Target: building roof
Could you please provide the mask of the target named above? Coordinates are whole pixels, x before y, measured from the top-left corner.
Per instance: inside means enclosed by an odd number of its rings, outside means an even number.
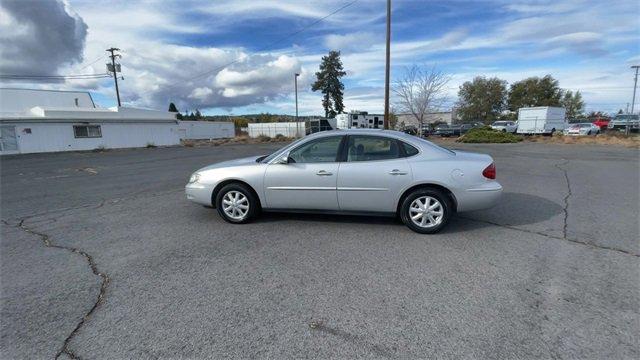
[[[5,122],[76,122],[80,121],[103,122],[155,122],[176,121],[176,114],[165,111],[161,111],[128,107],[110,108],[97,108],[88,92],[74,91],[58,91],[27,89],[10,89],[0,88],[0,121]]]

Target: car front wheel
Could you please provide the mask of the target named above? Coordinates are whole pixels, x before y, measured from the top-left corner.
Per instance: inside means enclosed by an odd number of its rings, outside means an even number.
[[[224,220],[231,223],[240,224],[246,223],[250,221],[256,216],[259,209],[259,204],[253,192],[244,184],[233,183],[225,186],[219,191],[216,197],[216,207],[219,214]]]
[[[452,215],[453,209],[450,199],[440,190],[426,188],[428,189],[418,189],[414,191],[405,198],[401,205],[400,214],[403,223],[409,227],[413,231],[424,234],[431,234],[436,233],[442,229],[447,223]]]

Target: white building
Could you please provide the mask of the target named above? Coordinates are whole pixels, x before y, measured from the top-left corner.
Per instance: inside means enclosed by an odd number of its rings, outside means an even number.
[[[180,139],[214,139],[234,137],[235,135],[235,126],[233,122],[190,121],[178,121],[178,128]]]
[[[30,153],[80,150],[90,150],[100,148],[125,148],[134,147],[178,145],[181,138],[205,138],[230,137],[234,136],[232,123],[222,125],[214,123],[203,125],[195,125],[190,122],[178,122],[175,117],[175,113],[126,107],[108,109],[97,108],[88,92],[35,90],[29,89],[0,89],[0,154]]]
[[[337,114],[335,118],[336,122],[335,126],[337,129],[358,128],[378,128],[382,129],[384,126],[384,114],[368,114],[367,112],[359,111],[352,111],[348,113]]]
[[[278,134],[286,137],[300,137],[305,136],[306,131],[305,122],[270,122],[268,123],[249,123],[247,129],[249,137],[254,138],[261,136],[276,137]]]

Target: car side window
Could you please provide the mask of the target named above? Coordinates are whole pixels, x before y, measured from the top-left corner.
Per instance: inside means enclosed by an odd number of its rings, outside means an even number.
[[[403,147],[404,151],[406,157],[410,157],[415,155],[419,153],[419,150],[413,146],[403,142],[400,142],[401,146]]]
[[[297,163],[317,163],[336,162],[337,157],[342,138],[342,136],[332,136],[311,141],[300,146],[290,151],[289,156],[289,161]]]
[[[378,136],[356,136],[349,136],[349,142],[347,146],[347,161],[353,162],[358,161],[371,161],[393,159],[401,157],[401,154],[398,143],[395,139]]]

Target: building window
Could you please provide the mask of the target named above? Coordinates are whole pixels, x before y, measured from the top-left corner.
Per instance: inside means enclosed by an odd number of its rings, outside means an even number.
[[[374,117],[374,120],[377,121],[378,121],[378,117]]]
[[[359,126],[358,125],[358,123],[357,122],[353,122],[352,126],[353,125],[355,127]]]
[[[374,122],[373,121],[372,119],[369,119],[369,122],[370,124]]]
[[[353,120],[357,120],[358,119],[358,115],[353,115]]]
[[[73,125],[75,138],[100,138],[102,137],[100,125]]]

